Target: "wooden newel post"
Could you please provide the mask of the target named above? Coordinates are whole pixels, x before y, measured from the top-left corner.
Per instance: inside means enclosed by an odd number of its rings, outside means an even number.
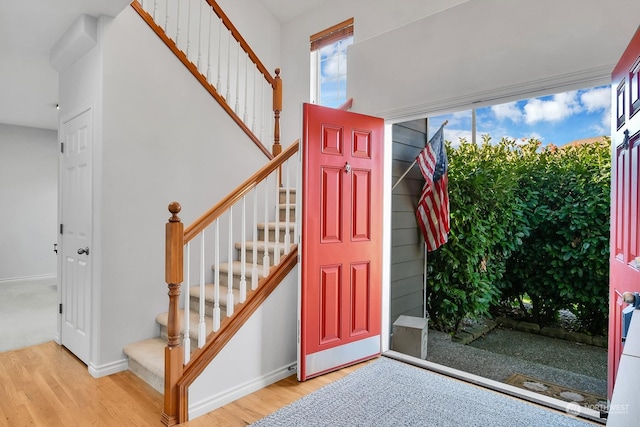
[[[280,143],[280,114],[282,110],[282,81],[280,77],[280,68],[275,68],[275,75],[273,90],[273,107],[275,123],[274,124],[274,143],[272,149],[273,156],[275,157],[282,152],[282,147]],[[281,177],[280,175],[279,181],[279,185],[282,186]]]
[[[167,346],[165,350],[165,375],[164,398],[164,411],[162,417],[163,424],[170,426],[178,424],[178,398],[179,394],[177,383],[183,373],[183,351],[180,338],[180,319],[178,315],[178,307],[181,285],[183,278],[184,226],[177,214],[181,211],[180,203],[172,202],[168,208],[172,215],[166,226],[166,256],[165,279],[168,286],[169,306],[167,331],[168,337]]]

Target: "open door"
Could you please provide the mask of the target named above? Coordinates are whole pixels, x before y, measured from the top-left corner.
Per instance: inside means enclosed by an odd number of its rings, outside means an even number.
[[[300,381],[379,355],[381,348],[382,194],[384,123],[382,119],[305,103],[303,110],[303,174],[301,278],[299,321],[298,377]]]
[[[640,292],[640,226],[639,222],[640,196],[639,176],[640,151],[640,27],[619,61],[612,74],[612,174],[610,276],[609,296],[608,397],[611,398],[623,345],[621,320],[622,312],[626,305],[622,299],[622,292]]]

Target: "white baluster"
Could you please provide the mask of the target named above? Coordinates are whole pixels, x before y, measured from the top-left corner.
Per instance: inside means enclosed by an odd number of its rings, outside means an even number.
[[[228,51],[227,72],[227,84],[226,99],[225,99],[228,105],[230,105],[230,101],[231,95],[230,91],[231,83],[230,79],[231,77],[231,45],[232,35],[231,31],[229,31],[228,46]]]
[[[205,240],[204,229],[200,234],[201,241],[200,254],[200,272],[199,295],[199,317],[198,340],[198,347],[201,348],[204,346],[206,339],[205,307]]]
[[[191,0],[188,0],[188,9],[187,30],[187,40],[186,53],[186,57],[189,58],[189,54],[191,39],[191,34],[190,36],[191,29],[190,25],[191,17]]]
[[[219,228],[219,221],[217,218],[214,222],[215,230],[215,239],[214,243],[215,251],[214,263],[215,267],[214,278],[214,298],[213,321],[213,332],[217,331],[220,327],[221,318],[220,301],[220,267]]]
[[[263,277],[267,277],[269,273],[269,254],[268,250],[269,234],[267,231],[264,235],[263,248],[264,248],[263,263]],[[268,183],[269,177],[265,177],[265,186],[264,209],[264,221],[267,227],[269,223],[268,210]]]
[[[302,198],[300,193],[302,185],[302,163],[301,150],[299,147],[298,151],[296,165],[296,195],[295,193],[296,200],[295,205],[296,219],[294,222],[294,237],[293,239],[296,244],[300,244],[299,232],[299,228],[300,219],[302,214],[301,205],[301,200]]]
[[[257,72],[257,67],[254,67],[253,72],[253,120],[251,128],[253,134],[257,133],[256,132],[256,121],[257,113],[256,108],[257,86],[257,82],[256,78]]]
[[[257,218],[258,200],[258,196],[257,187],[254,187],[253,192],[254,196],[253,211],[253,241],[252,262],[252,282],[251,286],[252,290],[256,290],[258,286],[258,278],[257,255],[257,244],[258,238]],[[266,223],[264,232],[269,232]]]
[[[261,125],[260,134],[260,138],[259,138],[263,143],[264,145],[265,141],[264,135],[264,131],[265,125],[264,127],[265,119],[265,110],[266,108],[264,104],[265,102],[265,93],[264,88],[265,90],[265,84],[263,83],[261,84],[262,92],[262,108],[261,106],[262,114]]]
[[[233,282],[233,228],[232,223],[233,207],[230,207],[228,212],[229,216],[228,257],[228,274],[227,297],[227,316],[229,317],[233,315],[234,309]]]
[[[245,124],[248,124],[248,71],[248,67],[249,57],[247,54],[245,57],[245,85],[244,114],[244,118],[243,120]]]
[[[275,211],[275,238],[274,261],[274,265],[279,265],[281,256],[280,251],[280,197],[279,176],[279,172],[277,168],[274,172],[275,182]]]
[[[169,0],[166,0],[165,5],[165,25],[164,29],[168,36],[169,17]]]
[[[154,22],[157,22],[157,0],[154,0],[153,15],[152,13]]]
[[[199,0],[200,2],[200,10],[198,22],[198,51],[197,68],[200,73],[202,56],[202,16],[203,14],[202,9],[204,2],[205,4],[204,0]]]
[[[211,83],[212,79],[211,74],[211,31],[213,24],[213,13],[210,9],[209,12],[209,26],[208,37],[207,58],[208,62],[207,69],[207,74],[206,72],[208,82]]]
[[[222,30],[223,24],[221,18],[219,21],[218,50],[217,67],[217,76],[216,89],[218,93],[221,93],[221,55],[222,45],[221,47],[222,41]]]
[[[237,56],[236,83],[236,97],[235,112],[239,117],[240,113],[240,102],[239,98],[240,94],[240,61],[241,63],[240,55],[241,49],[240,42],[237,42]]]
[[[289,253],[291,245],[290,230],[290,180],[290,169],[291,161],[289,160],[284,167],[286,167],[285,194],[286,199],[285,204],[286,213],[285,214],[285,224],[284,247],[284,253],[287,254]]]
[[[240,304],[246,300],[246,199],[244,195],[242,198],[241,226],[241,248],[240,259],[241,263],[240,280]]]
[[[184,359],[184,363],[188,363],[190,359],[191,350],[190,331],[190,297],[189,290],[191,285],[190,274],[190,247],[191,241],[186,246],[186,288],[187,292],[184,298],[184,332],[183,337]]]
[[[177,5],[177,9],[176,28],[176,45],[179,49],[180,29],[180,4],[183,3],[179,0],[178,0]]]

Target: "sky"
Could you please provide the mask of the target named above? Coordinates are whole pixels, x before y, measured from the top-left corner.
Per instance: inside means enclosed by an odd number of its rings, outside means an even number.
[[[610,120],[611,90],[608,85],[593,88],[567,92],[476,109],[477,142],[482,141],[482,135],[487,134],[491,136],[492,141],[498,141],[503,137],[517,140],[535,138],[541,141],[543,145],[553,144],[561,146],[576,140],[606,135],[610,135]],[[471,110],[430,118],[430,127],[429,134],[433,134],[445,120],[449,120],[445,130],[445,139],[456,145],[462,136],[471,142]]]

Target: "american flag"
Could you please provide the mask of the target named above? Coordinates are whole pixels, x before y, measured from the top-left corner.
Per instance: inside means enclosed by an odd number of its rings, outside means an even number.
[[[444,143],[444,125],[438,131],[425,146],[416,159],[425,180],[418,206],[416,216],[425,239],[428,251],[433,251],[446,242],[450,228],[447,167],[447,158]]]

